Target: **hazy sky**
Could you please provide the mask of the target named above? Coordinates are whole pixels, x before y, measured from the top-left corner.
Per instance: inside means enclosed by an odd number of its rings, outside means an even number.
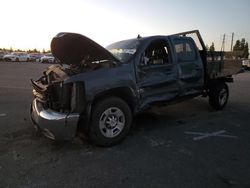
[[[224,32],[226,35],[226,50],[230,48],[231,36],[233,31],[235,34],[235,40],[244,38],[250,43],[250,0],[155,0],[151,1],[147,0],[127,0],[123,1],[115,0],[1,0],[1,9],[0,14],[1,18],[0,35],[0,48],[9,47],[26,49],[30,48],[49,49],[51,38],[59,32],[76,32],[87,36],[104,46],[116,41],[136,37],[139,33],[141,36],[158,35],[165,35],[190,30],[199,29],[203,37],[206,44],[211,45],[213,40],[216,45],[216,50],[220,50]]]

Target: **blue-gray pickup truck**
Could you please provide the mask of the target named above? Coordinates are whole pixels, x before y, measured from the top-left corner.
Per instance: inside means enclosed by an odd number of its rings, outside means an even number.
[[[38,80],[31,80],[34,98],[31,104],[30,114],[33,124],[49,138],[57,140],[72,140],[78,131],[82,130],[93,144],[104,146],[110,146],[123,140],[130,130],[133,116],[146,110],[154,105],[165,105],[199,96],[209,97],[209,103],[214,109],[221,110],[227,103],[229,95],[229,90],[226,82],[233,82],[232,74],[237,74],[241,68],[241,62],[230,53],[220,52],[208,52],[198,30],[196,30],[165,36],[158,36],[142,37],[116,42],[104,48],[92,40],[82,35],[73,33],[60,33],[51,40],[51,51],[59,65],[50,65]]]

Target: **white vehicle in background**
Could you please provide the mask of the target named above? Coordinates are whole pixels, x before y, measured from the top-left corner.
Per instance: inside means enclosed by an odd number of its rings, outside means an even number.
[[[24,61],[29,61],[30,59],[29,55],[27,53],[23,52],[12,52],[12,53],[4,55],[3,58],[4,61],[13,61],[17,62]]]
[[[46,54],[45,55],[41,57],[40,61],[43,63],[54,63],[55,61],[55,60],[54,56],[50,53]]]
[[[245,59],[243,60],[242,61],[242,67],[246,69],[250,69],[250,60],[249,59]]]
[[[44,54],[38,53],[31,53],[29,54],[30,58],[30,61],[39,62],[40,62],[41,58],[43,55]]]
[[[2,51],[0,51],[0,61],[4,59],[3,58],[6,53]]]

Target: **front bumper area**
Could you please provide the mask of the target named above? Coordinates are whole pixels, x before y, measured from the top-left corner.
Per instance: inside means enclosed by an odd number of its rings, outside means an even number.
[[[34,99],[31,104],[30,113],[31,119],[35,127],[41,130],[45,136],[55,140],[72,140],[76,134],[78,121],[80,115],[77,113],[69,114],[57,112],[50,109],[44,109],[42,104],[36,99]]]

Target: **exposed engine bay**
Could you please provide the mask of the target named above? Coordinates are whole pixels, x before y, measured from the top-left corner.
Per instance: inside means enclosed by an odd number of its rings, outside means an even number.
[[[42,104],[45,109],[50,109],[54,110],[58,112],[69,113],[73,113],[75,112],[82,113],[84,109],[85,90],[84,85],[84,81],[78,82],[71,82],[65,81],[70,77],[78,74],[90,72],[98,70],[104,68],[111,68],[116,66],[119,64],[119,60],[118,60],[107,50],[87,37],[78,34],[70,33],[60,33],[52,39],[51,46],[51,50],[56,60],[59,65],[51,65],[43,72],[43,76],[36,81],[31,80],[33,88],[33,94],[36,99]]]
[[[43,72],[43,76],[36,81],[31,80],[33,88],[33,94],[36,99],[42,104],[44,108],[51,109],[60,112],[67,113],[78,112],[83,110],[79,108],[82,104],[80,97],[84,95],[84,82],[68,83],[64,83],[64,80],[68,78],[71,75],[75,74],[79,72],[79,68],[72,69],[70,66],[66,68],[62,66],[58,65],[51,65]],[[81,104],[76,104],[75,100],[80,100]]]

